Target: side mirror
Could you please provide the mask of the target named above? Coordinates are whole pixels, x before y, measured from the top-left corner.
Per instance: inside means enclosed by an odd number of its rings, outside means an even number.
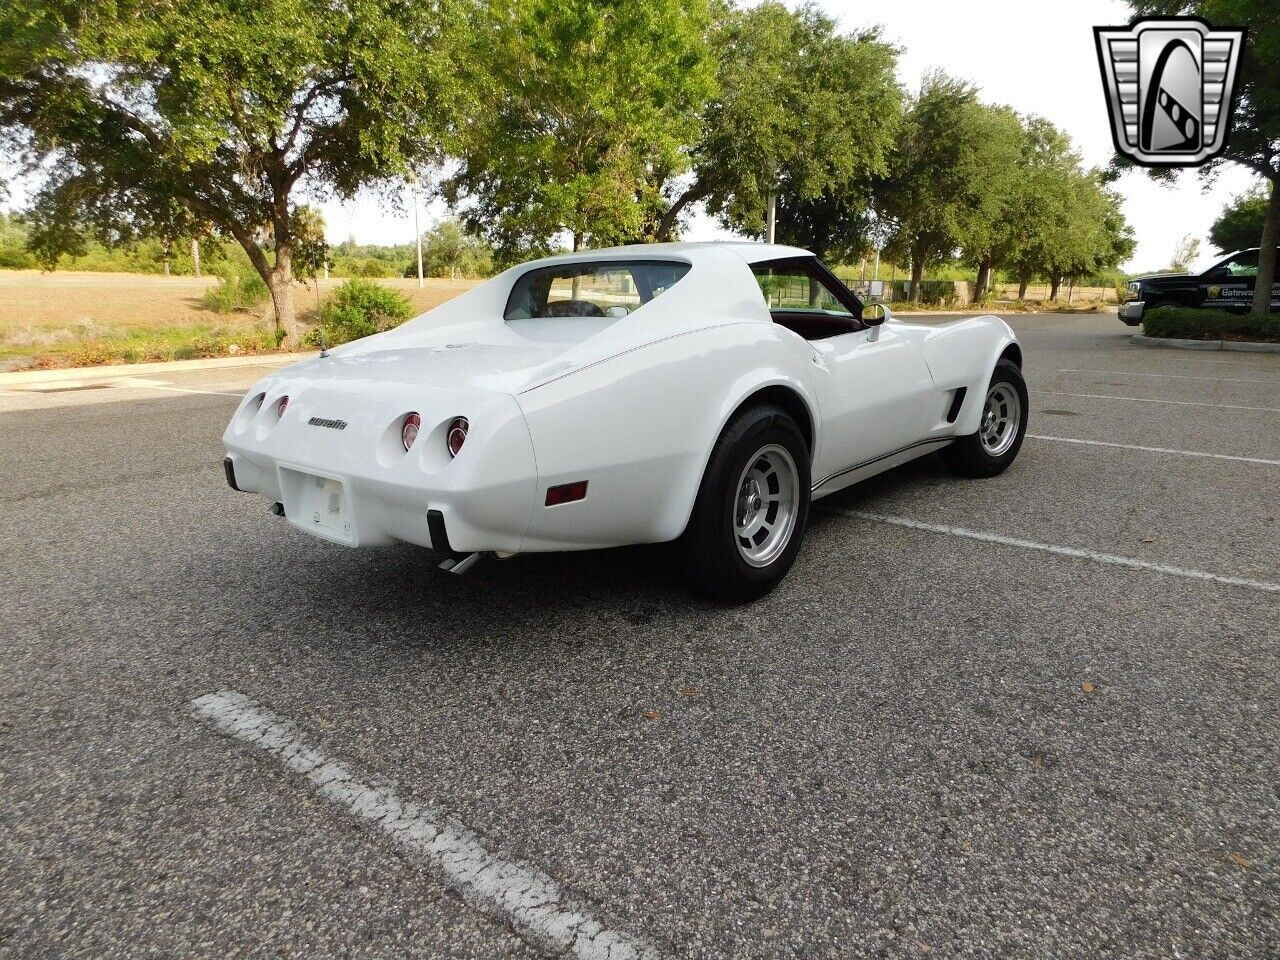
[[[875,302],[864,305],[862,313],[862,321],[870,326],[879,326],[892,317],[892,315],[887,305]]]

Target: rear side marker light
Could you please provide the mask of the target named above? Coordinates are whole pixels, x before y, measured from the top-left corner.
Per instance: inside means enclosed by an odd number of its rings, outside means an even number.
[[[406,452],[411,448],[417,437],[421,426],[421,418],[417,412],[406,415],[402,428],[402,444]]]
[[[547,491],[545,501],[545,506],[553,506],[583,500],[587,494],[588,481],[583,480],[567,484],[550,487]]]

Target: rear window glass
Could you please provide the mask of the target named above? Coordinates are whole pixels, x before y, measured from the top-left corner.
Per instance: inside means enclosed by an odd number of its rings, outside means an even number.
[[[573,317],[624,317],[677,283],[690,269],[690,264],[668,261],[606,261],[567,263],[531,270],[518,278],[511,292],[504,316],[506,320]]]

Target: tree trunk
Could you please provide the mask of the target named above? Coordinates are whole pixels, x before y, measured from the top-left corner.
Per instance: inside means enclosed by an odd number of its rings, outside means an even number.
[[[163,250],[163,272],[166,277],[171,275],[170,259],[171,257],[171,245],[168,238],[164,238],[162,242]]]
[[[913,257],[911,268],[911,294],[909,299],[914,302],[919,302],[921,295],[921,288],[923,280],[924,266],[923,258],[917,257]]]
[[[657,242],[669,242],[675,239],[676,230],[679,224],[679,217],[682,211],[690,204],[703,199],[709,195],[711,191],[710,183],[696,183],[677,198],[661,218],[655,232],[655,238]]]
[[[277,323],[277,328],[281,335],[281,345],[292,350],[301,345],[305,327],[297,320],[293,294],[293,274],[291,262],[291,249],[288,245],[278,244],[276,250],[276,261],[267,281],[274,307]]]
[[[239,223],[232,221],[227,226],[270,291],[275,314],[277,331],[281,336],[281,342],[292,349],[301,344],[303,326],[297,321],[293,298],[293,277],[291,259],[292,249],[289,243],[280,241],[277,233],[276,261],[274,266],[268,262],[266,255],[253,234]]]
[[[1059,295],[1060,287],[1062,280],[1062,276],[1056,274],[1051,277],[1051,282],[1049,298],[1052,301],[1057,301]]]
[[[1020,277],[1019,280],[1018,295],[1017,297],[1018,301],[1025,301],[1029,280],[1028,278]]]
[[[980,301],[984,298],[990,284],[992,267],[992,262],[991,258],[987,258],[980,261],[978,265],[978,271],[975,285],[974,296],[974,301]]]
[[[1262,235],[1255,290],[1250,314],[1261,316],[1269,315],[1272,296],[1272,290],[1276,275],[1277,247],[1280,242],[1280,181],[1274,179],[1270,180],[1270,197]]]
[[[581,235],[575,231],[572,234],[572,252],[578,252],[581,248]]]

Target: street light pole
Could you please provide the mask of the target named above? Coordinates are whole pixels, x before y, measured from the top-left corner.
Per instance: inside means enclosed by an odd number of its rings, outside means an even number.
[[[417,240],[417,286],[420,290],[426,284],[422,283],[422,228],[417,225],[417,176],[413,177],[413,235]]]
[[[770,191],[768,201],[767,224],[767,242],[771,244],[775,243],[777,191]]]

